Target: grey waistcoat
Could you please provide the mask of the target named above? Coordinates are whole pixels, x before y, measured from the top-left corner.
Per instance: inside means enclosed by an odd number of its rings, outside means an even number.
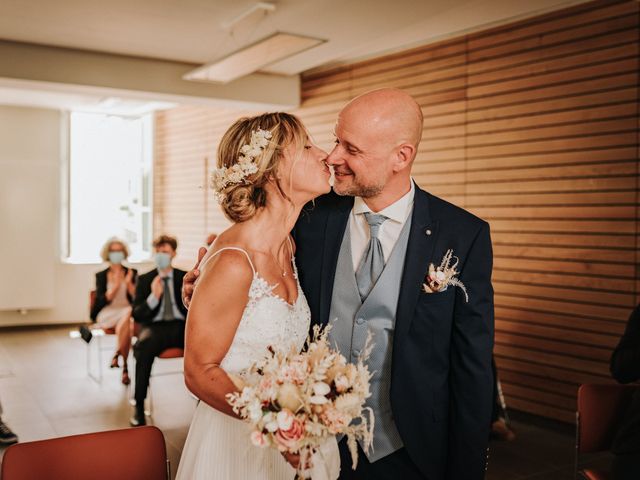
[[[347,225],[339,254],[333,289],[329,319],[332,325],[329,337],[331,344],[336,346],[349,362],[356,362],[365,344],[367,333],[370,329],[373,335],[374,348],[367,362],[369,369],[373,374],[371,381],[371,396],[365,404],[372,408],[375,416],[373,451],[365,452],[369,461],[374,462],[404,447],[393,418],[390,399],[391,361],[396,312],[400,289],[400,280],[402,276],[410,229],[411,216],[409,216],[380,277],[363,303],[358,292],[353,265],[351,246],[350,224]]]

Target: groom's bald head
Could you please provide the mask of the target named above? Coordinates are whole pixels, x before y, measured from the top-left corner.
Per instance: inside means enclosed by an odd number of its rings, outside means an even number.
[[[334,190],[339,194],[360,196],[365,198],[384,197],[395,198],[401,192],[406,192],[410,185],[410,172],[422,136],[423,118],[421,108],[411,96],[402,90],[387,88],[383,88],[365,93],[353,99],[339,113],[335,129],[336,146],[327,159],[327,163],[333,167],[335,175]]]
[[[383,135],[394,143],[411,143],[416,149],[422,137],[423,121],[422,110],[416,101],[407,93],[401,90],[392,88],[382,88],[365,93],[355,98],[348,103],[339,114],[339,119],[350,119],[361,122],[379,135]]]

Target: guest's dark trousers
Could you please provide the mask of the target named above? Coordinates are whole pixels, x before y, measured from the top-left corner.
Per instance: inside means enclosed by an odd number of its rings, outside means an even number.
[[[137,406],[142,406],[146,397],[152,366],[155,359],[161,352],[168,348],[184,348],[184,336],[185,322],[182,320],[174,320],[172,321],[161,321],[143,325],[141,329],[140,334],[134,348],[134,355],[136,359],[135,386],[135,398]]]
[[[613,474],[613,480],[636,480],[640,479],[640,452],[631,453],[614,456],[612,472]]]
[[[491,423],[493,423],[499,420],[500,416],[504,416],[504,413],[500,399],[498,387],[498,381],[497,369],[494,357],[492,355],[492,369],[494,382],[493,385],[493,403]]]
[[[407,480],[424,480],[426,479],[408,456],[405,447],[371,464],[358,444],[358,465],[355,471],[352,468],[352,460],[345,437],[338,443],[340,454],[341,466],[339,480],[394,480],[398,479]]]

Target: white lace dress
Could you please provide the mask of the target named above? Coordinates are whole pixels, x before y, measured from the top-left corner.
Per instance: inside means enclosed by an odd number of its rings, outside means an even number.
[[[269,480],[294,479],[295,471],[275,449],[254,447],[250,441],[250,429],[248,424],[220,412],[201,401],[196,409],[182,454],[177,474],[177,480],[227,479],[232,480]],[[293,344],[302,350],[310,328],[310,310],[299,283],[294,263],[294,272],[298,286],[298,297],[293,306],[272,292],[274,287],[269,285],[255,270],[251,264],[254,274],[249,293],[249,299],[229,350],[220,365],[228,373],[239,374],[264,357],[268,347],[287,348]],[[242,249],[228,247],[215,253],[228,249],[243,251],[251,263],[250,256]]]

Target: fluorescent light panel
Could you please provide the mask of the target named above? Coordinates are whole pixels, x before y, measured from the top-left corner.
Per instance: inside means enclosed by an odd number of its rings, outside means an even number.
[[[254,72],[266,66],[325,42],[325,40],[293,34],[278,32],[255,43],[214,62],[202,66],[187,73],[183,78],[187,80],[226,83]]]

